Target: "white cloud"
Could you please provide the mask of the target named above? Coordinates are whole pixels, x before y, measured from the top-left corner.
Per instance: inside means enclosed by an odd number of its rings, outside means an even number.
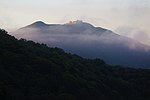
[[[142,30],[143,29],[141,29],[137,27],[122,26],[118,27],[115,31],[119,34],[127,37],[129,37],[141,42],[142,43],[148,45],[150,45],[150,33]]]

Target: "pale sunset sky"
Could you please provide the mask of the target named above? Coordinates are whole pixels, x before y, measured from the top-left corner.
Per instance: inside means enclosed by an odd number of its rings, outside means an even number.
[[[150,0],[0,0],[0,28],[4,28],[8,31],[13,31],[17,29],[32,23],[39,20],[43,21],[50,24],[53,23],[58,23],[62,24],[66,23],[71,20],[82,20],[86,22],[90,23],[95,26],[102,27],[106,28],[115,32],[119,34],[133,38],[138,40],[142,42],[143,43],[150,45]]]

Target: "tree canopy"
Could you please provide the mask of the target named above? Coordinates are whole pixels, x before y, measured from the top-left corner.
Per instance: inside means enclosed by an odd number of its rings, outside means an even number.
[[[63,50],[59,48],[52,48],[48,47],[44,44],[36,43],[32,41],[28,41],[24,39],[19,40],[12,36],[8,35],[5,30],[0,29],[0,100],[150,100],[150,70],[146,69],[140,69],[126,68],[119,66],[113,66],[106,64],[103,60],[99,59],[86,59],[74,54],[67,53]]]

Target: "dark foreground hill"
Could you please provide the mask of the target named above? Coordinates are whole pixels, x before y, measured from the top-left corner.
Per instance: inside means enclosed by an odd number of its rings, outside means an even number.
[[[7,32],[3,30],[0,30],[0,100],[150,100],[150,70],[125,68],[114,66],[107,65],[103,60],[97,59],[92,60],[90,59],[85,59],[75,55],[65,53],[62,49],[56,48],[50,48],[43,44],[36,43],[31,41],[27,41],[23,39],[19,40],[7,34]]]

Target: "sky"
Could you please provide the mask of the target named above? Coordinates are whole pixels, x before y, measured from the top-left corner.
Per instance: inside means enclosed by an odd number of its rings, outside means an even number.
[[[19,28],[40,20],[50,24],[53,23],[53,24],[57,23],[63,24],[68,22],[69,21],[78,20],[82,20],[89,23],[93,24],[94,26],[103,27],[111,30],[119,34],[136,39],[143,43],[150,45],[150,19],[149,21],[150,15],[150,0],[0,0],[0,28],[3,28],[9,31],[13,31]]]

